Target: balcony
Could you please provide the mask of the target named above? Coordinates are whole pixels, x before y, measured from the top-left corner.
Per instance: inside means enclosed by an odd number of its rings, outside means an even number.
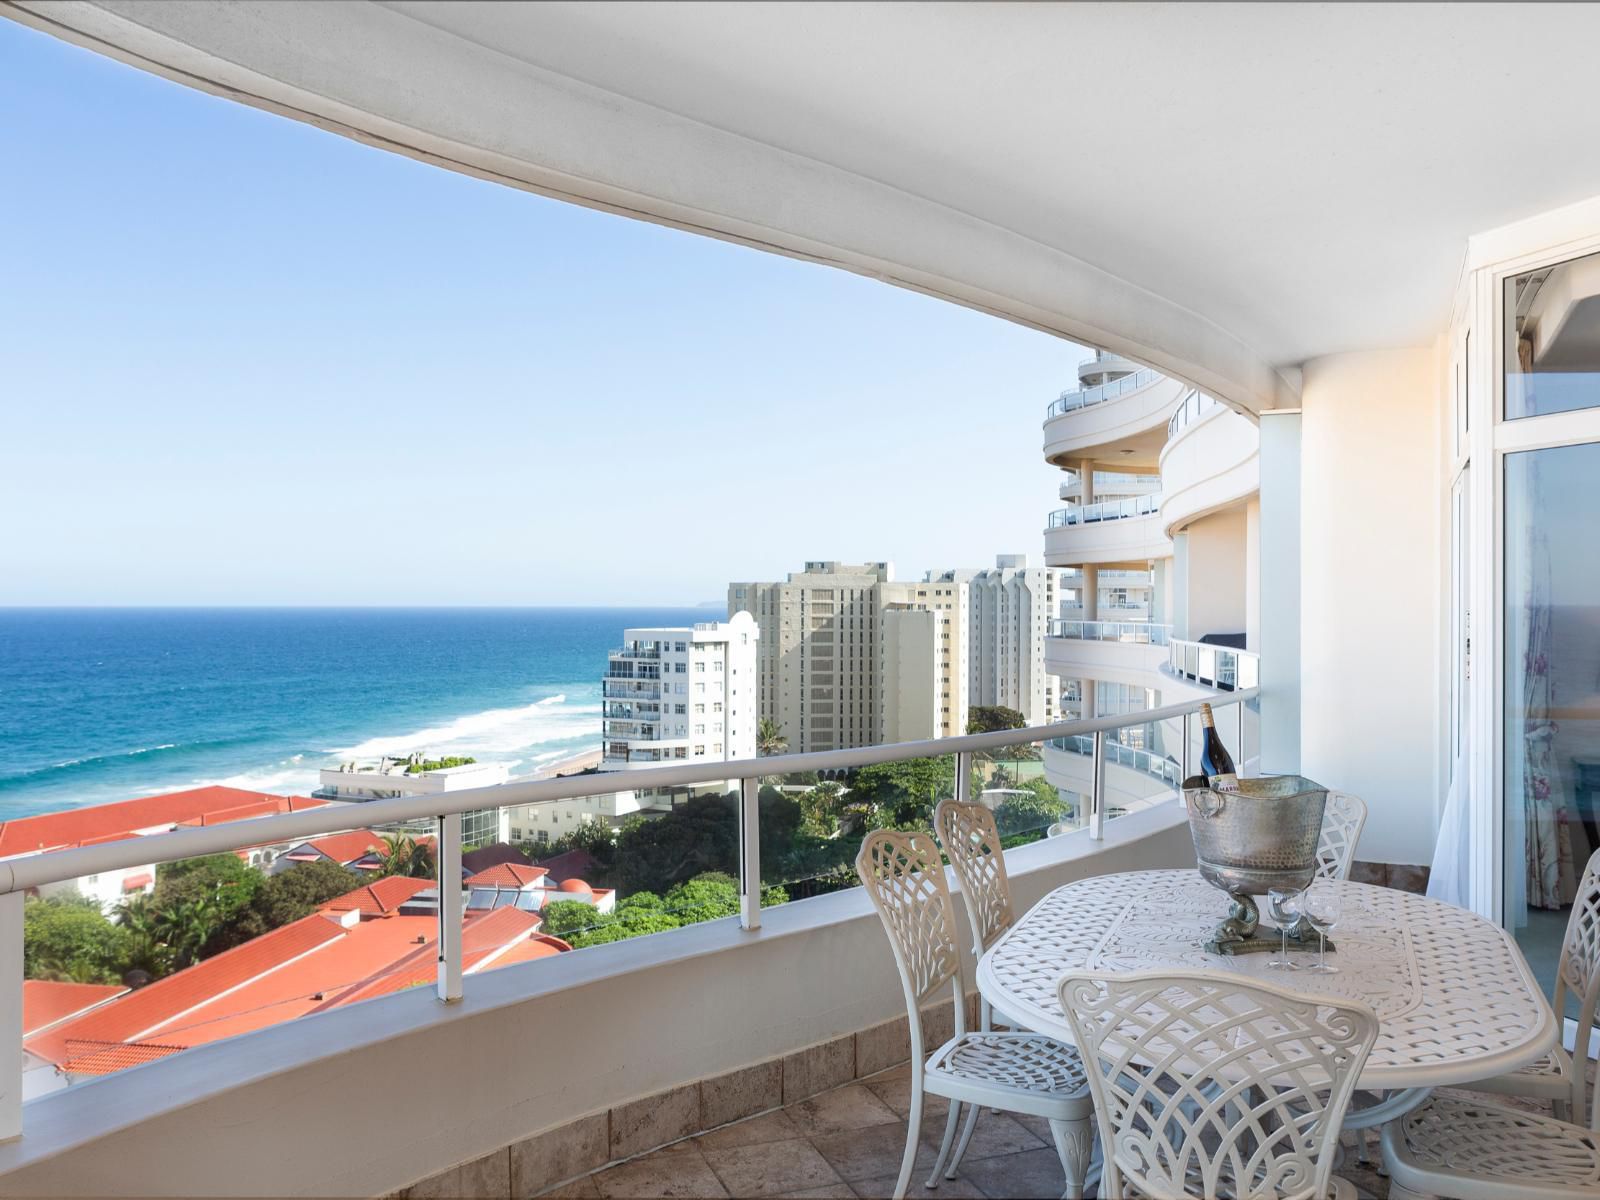
[[[1142,564],[1172,554],[1171,543],[1159,525],[1162,496],[1158,493],[1067,508],[1051,513],[1045,533],[1045,553],[1047,565],[1054,566],[1089,564]]]
[[[1098,387],[1065,393],[1048,407],[1043,429],[1043,445],[1045,460],[1065,468],[1084,458],[1098,459],[1131,467],[1154,467],[1164,441],[1168,416],[1189,388],[1178,381],[1146,369]]]
[[[637,771],[634,787],[681,789],[738,781],[734,794],[705,799],[728,825],[730,861],[709,864],[740,880],[737,915],[499,967],[483,963],[457,892],[447,889],[436,908],[438,958],[425,946],[412,987],[183,1048],[207,1022],[203,1011],[180,1020],[165,1045],[154,1033],[100,1048],[134,1061],[148,1050],[158,1060],[67,1085],[18,1107],[15,1074],[0,1112],[15,1140],[0,1148],[6,1187],[22,1194],[91,1194],[115,1177],[118,1190],[187,1194],[225,1193],[241,1179],[271,1193],[384,1194],[446,1173],[457,1186],[510,1173],[514,1195],[530,1195],[605,1163],[894,1065],[903,1010],[892,971],[882,971],[882,930],[862,891],[812,867],[796,876],[782,845],[763,838],[759,779],[809,778],[894,761],[944,762],[948,776],[1005,790],[998,776],[1049,778],[1051,756],[1080,798],[1058,835],[1007,851],[1013,887],[1024,902],[1063,882],[1104,871],[1184,865],[1193,860],[1186,823],[1157,758],[1113,742],[1117,729],[1178,718],[1190,707],[938,741],[730,762],[690,762]],[[305,841],[349,827],[348,810],[318,809],[13,859],[0,866],[0,906],[10,905],[0,994],[21,995],[20,915],[24,891],[133,863],[171,862],[263,843]],[[615,790],[615,776],[577,775],[441,795],[374,801],[361,808],[362,821],[387,827],[424,819],[435,824],[441,877],[460,874],[460,814],[470,810],[575,806]],[[379,1096],[410,1096],[419,1077],[451,1102],[447,1122],[429,1105],[379,1103]],[[708,1020],[707,994],[740,998]],[[282,1154],[285,1144],[331,1146],[328,1154]],[[637,1021],[639,997],[650,996],[652,1021]],[[1092,778],[1097,743],[1106,761],[1100,782]],[[790,902],[772,905],[774,886],[790,888]],[[833,858],[849,862],[850,841]]]
[[[1161,513],[1162,529],[1168,536],[1193,521],[1232,506],[1259,492],[1259,431],[1254,423],[1199,392],[1192,392],[1169,422],[1168,440],[1160,456],[1163,497]]]

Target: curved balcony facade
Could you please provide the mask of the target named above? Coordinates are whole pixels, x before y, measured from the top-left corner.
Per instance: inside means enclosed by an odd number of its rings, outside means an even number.
[[[1107,739],[1105,743],[1104,793],[1108,817],[1153,806],[1173,798],[1181,783],[1181,764],[1158,750],[1140,749]],[[1041,746],[1045,779],[1057,788],[1086,796],[1093,784],[1093,738],[1084,736],[1050,739]]]
[[[1166,436],[1167,420],[1188,389],[1187,385],[1145,368],[1106,384],[1064,394],[1048,407],[1043,429],[1044,458],[1057,466],[1067,466],[1084,457],[1108,459],[1130,467],[1155,465]]]
[[[1084,621],[1067,619],[1051,621],[1045,643],[1045,667],[1048,672],[1062,678],[1100,680],[1143,687],[1162,687],[1161,667],[1169,661],[1166,645],[1171,633],[1171,626],[1144,622]]]
[[[1244,500],[1259,492],[1259,430],[1253,422],[1199,393],[1191,393],[1169,421],[1167,441],[1159,457],[1162,483],[1161,527],[1166,536],[1195,520]]]
[[[1161,495],[1150,495],[1067,508],[1051,513],[1045,535],[1045,558],[1048,566],[1121,563],[1140,564],[1171,555],[1172,545],[1161,524]]]

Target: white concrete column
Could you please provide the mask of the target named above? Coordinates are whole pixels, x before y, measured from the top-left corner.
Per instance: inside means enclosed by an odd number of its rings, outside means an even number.
[[[1080,483],[1080,503],[1087,504],[1094,502],[1094,466],[1091,460],[1082,460],[1075,464]]]
[[[1179,531],[1172,536],[1174,550],[1170,569],[1171,603],[1170,609],[1173,637],[1182,640],[1188,638],[1188,535],[1186,531]]]
[[[1165,623],[1170,609],[1170,599],[1168,592],[1170,587],[1171,559],[1163,558],[1154,561],[1152,565],[1152,583],[1150,595],[1149,618],[1152,623],[1159,624]]]
[[[1098,566],[1090,564],[1085,564],[1080,567],[1082,579],[1082,618],[1085,622],[1098,620]]]
[[[1260,535],[1261,505],[1258,495],[1250,497],[1246,504],[1245,557],[1245,619],[1246,649],[1259,653],[1261,624],[1261,568]]]
[[[1297,774],[1300,769],[1301,549],[1300,410],[1285,410],[1263,415],[1260,425],[1260,512],[1251,532],[1259,537],[1258,552],[1246,560],[1257,564],[1259,594],[1256,633],[1251,633],[1250,647],[1261,654],[1260,770],[1265,774]]]

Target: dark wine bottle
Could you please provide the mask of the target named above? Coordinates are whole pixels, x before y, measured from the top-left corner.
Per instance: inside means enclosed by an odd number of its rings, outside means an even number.
[[[1216,729],[1213,714],[1209,704],[1203,704],[1200,710],[1203,726],[1203,734],[1200,757],[1201,771],[1214,791],[1239,791],[1236,768]]]

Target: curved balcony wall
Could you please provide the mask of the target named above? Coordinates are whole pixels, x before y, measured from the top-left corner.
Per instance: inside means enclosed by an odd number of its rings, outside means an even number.
[[[1045,557],[1047,566],[1066,566],[1084,564],[1126,563],[1140,564],[1172,555],[1172,545],[1161,524],[1161,495],[1152,495],[1124,500],[1068,508],[1052,513],[1045,534]]]
[[[1166,425],[1173,408],[1189,389],[1180,382],[1146,369],[1099,387],[1065,393],[1048,407],[1043,429],[1044,458],[1063,467],[1082,457],[1115,457],[1129,465],[1154,464],[1166,435]]]
[[[1167,443],[1160,455],[1162,485],[1161,528],[1166,537],[1196,519],[1233,505],[1259,491],[1259,430],[1253,422],[1204,396],[1194,392],[1171,418]]]
[[[1174,797],[1181,782],[1181,766],[1159,753],[1129,747],[1108,739],[1105,743],[1105,797],[1108,817],[1118,815],[1117,810],[1132,811],[1161,804]],[[1041,750],[1045,779],[1054,786],[1085,796],[1092,786],[1093,738],[1079,736],[1051,740],[1044,743]]]
[[[1160,668],[1168,662],[1166,644],[1171,632],[1171,626],[1139,622],[1057,620],[1052,622],[1045,643],[1045,668],[1051,675],[1071,679],[1089,679],[1147,687],[1165,687]]]

